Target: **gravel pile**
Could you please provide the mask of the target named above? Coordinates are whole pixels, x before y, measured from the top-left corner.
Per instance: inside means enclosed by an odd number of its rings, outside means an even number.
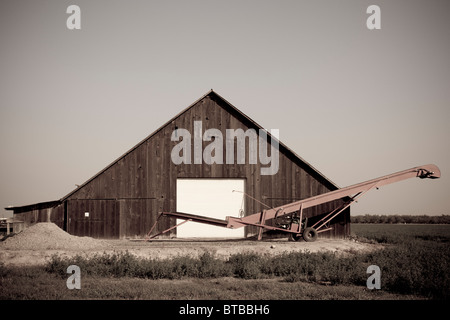
[[[0,249],[7,250],[85,250],[106,248],[110,245],[104,241],[87,237],[80,237],[71,235],[64,231],[55,224],[53,223],[37,223],[32,226],[19,233],[0,242]]]

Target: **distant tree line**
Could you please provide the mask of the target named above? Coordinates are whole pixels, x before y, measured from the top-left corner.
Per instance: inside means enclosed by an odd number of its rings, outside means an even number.
[[[450,224],[450,215],[431,216],[427,215],[373,215],[367,214],[365,215],[351,216],[351,223],[373,223],[396,224]]]

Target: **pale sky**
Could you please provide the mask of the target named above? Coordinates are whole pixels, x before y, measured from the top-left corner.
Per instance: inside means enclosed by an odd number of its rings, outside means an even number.
[[[267,130],[278,129],[281,141],[340,187],[346,186],[423,164],[434,163],[440,167],[443,176],[437,180],[411,179],[370,192],[351,207],[352,214],[450,214],[450,147],[448,141],[450,134],[450,2],[445,0],[344,1],[224,1],[33,1],[1,0],[0,8],[0,206],[22,205],[59,199],[87,180],[211,89],[215,91]],[[66,7],[76,3],[81,9],[81,30],[68,30]],[[366,25],[368,6],[373,4],[381,7],[381,30],[369,30]],[[0,209],[0,216],[8,216],[10,212]]]

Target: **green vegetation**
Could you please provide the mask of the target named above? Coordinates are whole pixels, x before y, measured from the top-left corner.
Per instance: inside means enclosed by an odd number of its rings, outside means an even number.
[[[13,269],[0,265],[0,299],[66,299],[79,298],[112,299],[245,299],[330,299],[374,299],[392,294],[418,298],[439,299],[449,299],[450,277],[448,273],[450,262],[450,226],[418,225],[361,225],[351,225],[356,240],[384,244],[384,248],[367,253],[333,253],[329,252],[315,253],[309,252],[285,253],[278,256],[261,255],[248,253],[236,254],[225,260],[216,258],[212,253],[205,252],[198,257],[184,256],[161,260],[139,258],[127,252],[106,253],[89,258],[79,256],[68,258],[55,255],[46,266]],[[82,269],[82,290],[70,290],[66,289],[67,267],[74,264]],[[381,290],[370,291],[366,287],[368,265],[378,265],[381,270]]]

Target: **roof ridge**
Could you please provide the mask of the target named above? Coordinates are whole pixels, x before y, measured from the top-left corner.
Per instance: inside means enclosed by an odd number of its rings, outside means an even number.
[[[215,96],[221,100],[251,123],[258,128],[265,130],[268,136],[274,139],[270,133],[264,128],[228,101],[211,88],[210,90],[203,95],[173,117],[149,135],[147,136],[123,154],[110,163],[97,173],[80,185],[75,189],[60,199],[61,202],[65,200],[75,193],[80,189],[85,186],[108,169],[132,152],[144,143],[149,139],[175,120],[177,118],[190,109],[202,100],[211,95]],[[284,148],[286,151],[299,160],[313,171],[319,175],[323,179],[333,188],[340,189],[337,185],[329,179],[318,170],[294,152],[278,139],[277,138],[280,147]]]

